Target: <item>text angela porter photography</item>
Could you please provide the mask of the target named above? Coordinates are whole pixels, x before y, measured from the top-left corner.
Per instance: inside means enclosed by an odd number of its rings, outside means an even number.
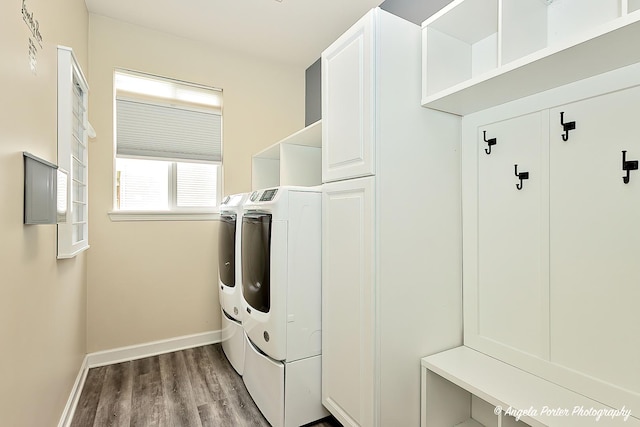
[[[593,418],[598,421],[603,418],[608,418],[612,419],[621,418],[626,422],[631,415],[631,411],[624,406],[620,409],[587,407],[577,406],[567,408],[543,406],[539,408],[531,407],[523,409],[515,408],[511,406],[504,408],[500,406],[495,407],[494,412],[497,416],[502,413],[513,417],[518,421],[523,417],[586,417]]]

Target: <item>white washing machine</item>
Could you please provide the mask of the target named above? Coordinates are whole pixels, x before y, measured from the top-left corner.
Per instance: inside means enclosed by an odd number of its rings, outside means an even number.
[[[246,342],[245,366],[243,380],[254,401],[268,421],[275,427],[297,427],[320,419],[328,415],[321,402],[321,187],[278,187],[253,192],[245,204],[242,222],[242,264],[244,327]]]
[[[219,298],[221,306],[221,314],[222,330],[221,337],[223,350],[230,363],[239,374],[243,375],[245,352],[245,342],[243,334],[242,288],[241,237],[243,206],[248,197],[248,192],[225,197],[220,206],[220,224],[218,238],[218,270]]]

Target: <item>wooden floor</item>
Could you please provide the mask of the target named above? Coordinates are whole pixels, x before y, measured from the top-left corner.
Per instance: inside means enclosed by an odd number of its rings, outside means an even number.
[[[235,372],[224,355],[220,343],[92,369],[89,370],[71,426],[76,427],[130,426],[145,427],[154,426],[171,427],[248,426],[269,426],[249,395],[240,376]],[[327,418],[310,426],[316,427],[341,426],[334,418]]]

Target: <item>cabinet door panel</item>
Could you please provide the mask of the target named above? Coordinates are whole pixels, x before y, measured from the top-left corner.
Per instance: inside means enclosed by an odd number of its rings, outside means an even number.
[[[551,361],[635,392],[640,393],[640,346],[637,339],[640,322],[640,265],[638,261],[640,237],[640,171],[631,171],[629,184],[623,184],[622,150],[627,150],[627,160],[640,160],[640,131],[637,115],[640,110],[640,88],[632,88],[560,107],[550,112],[551,193]],[[561,139],[560,112],[565,112],[565,121],[576,120],[576,129],[570,132],[566,142]]]
[[[323,163],[322,174],[323,182],[327,182],[374,174],[373,147],[373,100],[372,63],[373,59],[372,48],[373,14],[368,14],[322,53],[322,103]]]
[[[373,252],[373,177],[328,184],[323,185],[322,294],[322,341],[323,345],[322,368],[322,403],[345,426],[373,426],[373,380],[374,334]]]
[[[478,140],[478,259],[477,328],[479,336],[490,341],[540,357],[545,357],[548,339],[546,313],[548,290],[548,276],[545,272],[544,255],[546,251],[545,224],[541,199],[544,195],[545,171],[541,161],[544,144],[542,137],[543,117],[540,112],[479,127]],[[490,155],[485,154],[484,130],[487,138],[497,138],[497,144],[493,146]],[[529,178],[521,182],[515,174],[515,163],[519,172],[529,172]],[[516,186],[522,184],[519,191]]]

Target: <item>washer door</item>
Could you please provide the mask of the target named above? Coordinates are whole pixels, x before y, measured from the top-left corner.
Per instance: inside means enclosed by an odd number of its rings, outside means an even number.
[[[270,309],[270,272],[271,230],[272,218],[271,214],[259,212],[248,212],[243,216],[242,225],[242,275],[243,295],[246,302],[254,309],[267,314]]]
[[[231,287],[235,287],[235,269],[236,225],[236,215],[226,213],[220,215],[220,221],[218,245],[218,255],[219,273],[220,281],[226,286]]]

